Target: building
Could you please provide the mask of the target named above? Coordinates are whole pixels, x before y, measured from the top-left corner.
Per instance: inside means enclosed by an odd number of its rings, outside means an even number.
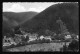
[[[3,46],[9,46],[13,44],[16,45],[16,44],[13,39],[14,38],[8,37],[10,38],[6,38],[6,36],[4,36],[3,41]]]
[[[77,35],[77,39],[79,39],[79,35]]]
[[[64,37],[67,39],[72,37],[70,36],[72,35],[68,35]]]
[[[10,42],[8,38],[5,37],[7,36],[4,36],[3,41],[3,46],[9,46],[12,45],[8,42]]]
[[[27,33],[23,35],[26,39],[26,36],[30,35]]]
[[[37,36],[34,34],[33,34],[29,36],[29,41],[27,42],[33,41],[37,39]]]
[[[48,40],[52,41],[51,36],[47,36],[45,37],[44,38],[44,39],[48,39]]]
[[[42,34],[40,37],[41,41],[44,37]]]
[[[72,39],[71,35],[66,35],[65,38],[65,40],[69,40],[68,41]]]

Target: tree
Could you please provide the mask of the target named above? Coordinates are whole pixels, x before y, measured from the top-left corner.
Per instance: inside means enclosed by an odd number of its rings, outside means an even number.
[[[22,40],[20,37],[16,36],[15,35],[14,40],[17,44],[21,42]]]
[[[57,22],[60,26],[60,32],[63,33],[68,32],[68,29],[67,29],[65,24],[64,24],[60,18],[59,17],[59,21],[58,19]]]
[[[59,40],[65,40],[65,35],[61,34],[59,37]]]
[[[55,36],[54,37],[55,40],[59,40],[59,36],[57,35]]]
[[[25,41],[28,41],[29,40],[29,36],[26,36]]]
[[[50,36],[57,35],[55,33],[47,29],[46,31],[45,29],[45,34],[46,36]]]
[[[61,36],[60,34],[60,39],[65,40],[65,36],[71,34],[68,32],[68,28],[67,30],[66,26],[63,21],[59,18],[59,20],[57,20],[57,22],[60,26],[60,30]]]
[[[67,45],[66,47],[66,42],[64,46],[63,44],[63,52],[68,50]]]
[[[73,41],[69,44],[68,49],[72,50],[75,51],[73,50],[78,50],[79,48],[79,41],[73,40],[71,40]]]
[[[14,28],[14,33],[17,34],[22,34],[21,29],[20,31],[20,26]]]

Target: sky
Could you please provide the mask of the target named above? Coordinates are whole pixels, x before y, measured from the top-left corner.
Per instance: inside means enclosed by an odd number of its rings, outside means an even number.
[[[8,3],[4,2],[3,5],[3,12],[26,12],[31,11],[40,12],[44,10],[50,6],[59,2],[6,2]]]

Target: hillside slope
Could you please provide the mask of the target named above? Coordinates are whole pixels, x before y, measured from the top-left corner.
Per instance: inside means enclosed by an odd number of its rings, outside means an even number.
[[[7,17],[9,20],[14,20],[19,24],[30,19],[34,16],[38,14],[37,12],[22,12],[18,13],[12,12],[3,12],[3,16]]]
[[[19,13],[9,12],[3,12],[3,24],[2,22],[3,30],[3,34],[5,35],[7,33],[11,33],[12,32],[12,28],[13,29],[20,24],[26,21],[27,21],[39,13],[33,12],[23,12]]]
[[[58,32],[60,28],[58,23],[55,22],[57,21],[60,17],[62,21],[66,24],[67,28],[69,31],[70,32],[75,33],[79,33],[79,19],[78,21],[79,17],[79,14],[78,16],[79,11],[78,7],[78,3],[64,3],[60,4],[56,4],[49,7],[40,13],[30,20],[26,22],[25,22],[21,25],[23,29],[24,27],[26,31],[27,29],[32,31],[37,32],[41,31],[41,32],[46,29],[48,29],[57,33]]]

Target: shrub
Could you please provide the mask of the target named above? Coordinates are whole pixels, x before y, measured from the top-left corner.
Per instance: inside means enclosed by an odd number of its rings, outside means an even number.
[[[78,50],[79,48],[79,42],[75,40],[71,40],[73,41],[69,44],[68,49],[72,50],[75,51],[73,50]]]

